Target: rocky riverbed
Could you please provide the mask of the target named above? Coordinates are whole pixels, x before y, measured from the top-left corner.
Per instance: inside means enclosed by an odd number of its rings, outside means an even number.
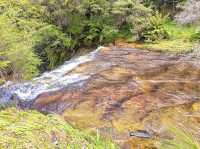
[[[35,79],[31,82],[14,85],[5,85],[0,88],[1,100],[5,103],[15,100],[23,108],[33,108],[46,113],[57,113],[63,116],[69,122],[80,128],[95,130],[99,130],[104,135],[111,137],[124,148],[154,148],[156,140],[172,137],[168,131],[167,127],[171,124],[186,126],[190,132],[199,138],[200,114],[200,60],[198,56],[194,54],[174,54],[155,52],[137,49],[127,45],[127,46],[120,46],[102,47],[91,54],[78,58],[66,63],[59,68],[51,72],[45,74]]]

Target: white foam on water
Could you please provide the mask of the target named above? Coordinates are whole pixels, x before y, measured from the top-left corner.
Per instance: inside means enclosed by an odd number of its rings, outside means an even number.
[[[66,87],[71,84],[74,83],[86,80],[90,78],[90,75],[82,73],[78,73],[68,74],[70,72],[74,69],[78,67],[79,65],[93,60],[98,52],[103,47],[99,47],[94,51],[86,55],[75,58],[65,62],[63,65],[52,71],[44,73],[40,76],[36,78],[29,82],[16,84],[10,85],[13,84],[8,82],[8,83],[1,87],[0,88],[0,105],[2,101],[4,103],[7,99],[8,101],[12,94],[13,95],[17,95],[17,97],[21,100],[29,101],[34,99],[39,95],[42,93],[46,92],[53,91]]]

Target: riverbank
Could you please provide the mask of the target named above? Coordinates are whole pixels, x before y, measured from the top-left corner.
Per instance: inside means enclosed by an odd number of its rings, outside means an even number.
[[[44,115],[36,111],[30,110],[23,111],[23,110],[15,108],[8,108],[0,111],[0,148],[5,149],[5,148],[12,149],[14,148],[17,149],[23,148],[26,149],[46,148],[51,149],[60,148],[79,149],[85,147],[85,148],[106,149],[104,148],[113,149],[118,149],[118,147],[108,139],[102,138],[98,132],[92,134],[86,131],[76,129],[65,121],[61,116],[54,114]]]
[[[182,123],[190,129],[190,125],[193,133],[197,129],[192,125],[199,126],[198,119],[195,115],[199,115],[199,95],[200,91],[199,84],[199,79],[200,69],[198,64],[199,58],[189,54],[178,55],[170,53],[155,52],[147,50],[136,49],[141,45],[133,43],[124,43],[118,42],[115,46],[111,45],[108,47],[102,47],[91,53],[74,59],[67,62],[53,71],[47,72],[40,77],[24,84],[18,84],[9,86],[2,89],[4,96],[8,102],[18,101],[17,105],[26,108],[35,109],[44,113],[56,113],[64,117],[66,121],[72,123],[76,128],[87,129],[94,131],[98,129],[101,133],[111,138],[122,146],[127,145],[131,145],[133,149],[139,146],[154,147],[156,142],[174,136],[169,133],[166,124],[166,120],[170,119],[174,125]],[[197,139],[199,134],[194,134]],[[130,133],[135,135],[137,136],[130,136]],[[19,100],[16,100],[18,96]]]
[[[176,53],[174,54],[181,53],[188,53],[195,49],[196,47],[199,43],[199,27],[196,25],[191,25],[183,26],[171,21],[167,21],[164,25],[164,27],[168,34],[168,37],[165,39],[157,40],[153,42],[147,42],[135,41],[131,35],[127,36],[127,37],[122,39],[118,39],[115,43],[115,45],[122,47],[126,47],[150,50],[153,51],[163,52],[170,53]]]

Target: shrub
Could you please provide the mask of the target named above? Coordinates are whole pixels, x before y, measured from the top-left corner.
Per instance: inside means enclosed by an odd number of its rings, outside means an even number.
[[[101,32],[100,37],[100,43],[106,43],[113,42],[118,36],[118,31],[114,26],[104,25],[104,26]]]
[[[93,21],[89,21],[87,25],[84,28],[84,33],[82,35],[82,40],[84,45],[89,46],[93,45],[99,42],[100,40],[100,34],[102,30],[103,26],[103,24],[99,22]]]
[[[66,60],[70,58],[73,53],[74,44],[75,44],[73,40],[65,34],[59,30],[60,29],[52,25],[49,25],[41,29],[36,37],[38,38],[34,48],[38,56],[40,57],[42,61],[42,65],[40,66],[40,70],[43,71],[44,71],[47,69],[52,69],[61,64]]]
[[[40,61],[33,51],[33,45],[34,41],[33,38],[29,38],[31,34],[27,34],[27,32],[19,31],[7,16],[2,15],[0,18],[0,56],[2,60],[0,63],[0,73],[4,75],[10,74],[13,78],[14,79],[29,79],[38,74],[38,70],[37,67],[40,63]]]
[[[125,25],[126,26],[128,24],[133,23],[133,26],[133,27],[137,27],[137,24],[134,24],[135,23],[137,23],[137,19],[142,17],[146,17],[151,13],[151,9],[146,7],[139,2],[140,1],[134,0],[118,0],[114,2],[113,1],[112,13],[115,18],[116,18],[116,22],[119,29]]]
[[[154,15],[150,16],[147,18],[142,18],[138,20],[139,27],[135,30],[134,30],[138,35],[139,40],[142,40],[146,42],[153,42],[157,40],[164,39],[168,38],[168,34],[164,27],[165,21],[166,23],[167,16],[163,16],[158,12],[157,11]]]
[[[110,42],[111,42],[116,39],[118,32],[118,31],[114,26],[103,23],[103,21],[102,20],[99,20],[95,21],[89,21],[88,25],[84,27],[84,33],[82,34],[82,38],[83,44],[87,46],[91,46],[105,43]]]
[[[44,25],[39,19],[40,19],[43,13],[41,7],[36,6],[31,4],[29,0],[20,1],[16,0],[10,1],[1,0],[0,3],[0,57],[2,60],[0,63],[0,72],[2,77],[9,75],[9,79],[17,80],[24,79],[30,79],[35,76],[37,76],[39,72],[37,67],[40,63],[40,60],[34,52],[33,47],[35,43],[35,35],[38,29]]]

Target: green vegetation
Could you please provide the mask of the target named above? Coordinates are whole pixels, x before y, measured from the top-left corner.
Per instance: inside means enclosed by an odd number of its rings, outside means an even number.
[[[168,16],[162,16],[162,14],[161,14],[157,11],[151,16],[150,16],[144,20],[141,20],[141,25],[143,28],[140,32],[139,39],[141,40],[143,39],[145,43],[150,43],[163,39],[167,39],[168,37],[168,33],[165,27],[164,27],[166,20]]]
[[[73,56],[79,48],[86,47],[95,47],[102,44],[111,43],[120,38],[124,38],[128,40],[140,41],[142,43],[142,47],[155,50],[164,51],[182,52],[190,50],[199,39],[199,34],[194,26],[181,26],[176,24],[172,21],[175,14],[181,10],[185,0],[171,0],[167,1],[155,0],[144,0],[140,1],[136,0],[83,0],[79,1],[69,0],[42,0],[38,1],[34,0],[0,0],[0,80],[19,80],[30,79],[47,70],[53,69]]]
[[[196,32],[197,27],[195,26],[185,26],[177,25],[176,23],[169,21],[167,22],[166,22],[164,26],[167,31],[170,35],[171,39],[181,39],[187,41],[189,41],[190,37]]]
[[[166,140],[161,143],[162,144],[160,148],[161,149],[200,149],[200,145],[197,141],[192,135],[185,131],[179,128],[175,127],[170,127],[170,131],[171,131],[174,137],[174,139],[170,140]]]
[[[200,29],[198,29],[200,28],[196,29],[195,33],[193,33],[190,39],[192,40],[190,41],[195,41],[199,42],[200,40]]]
[[[123,41],[134,42],[141,44],[139,47],[157,51],[178,53],[191,51],[200,41],[200,30],[197,24],[193,24],[193,22],[198,23],[200,19],[198,13],[191,19],[188,14],[186,20],[184,17],[187,13],[191,15],[194,3],[188,1],[188,10],[186,7],[183,14],[178,19],[174,19],[176,15],[183,10],[183,6],[186,0],[0,0],[0,85],[7,80],[17,81],[24,80],[28,80],[47,70],[52,70],[65,61],[71,58],[77,52],[79,48],[90,48],[109,43],[114,43],[115,40],[123,38]],[[34,111],[24,111],[14,108],[10,108],[5,110],[0,111],[0,148],[73,148],[78,149],[84,147],[102,149],[107,148],[111,149],[117,148],[111,141],[107,141],[101,138],[98,133],[94,135],[88,133],[74,128],[57,115],[44,115]],[[175,135],[174,140],[163,141],[162,148],[186,149],[188,148],[195,149],[200,149],[199,145],[192,136],[186,134],[174,127],[172,131]]]
[[[184,26],[178,25],[175,23],[171,21],[166,21],[163,26],[168,34],[168,39],[160,40],[158,40],[154,43],[145,43],[143,46],[143,48],[159,51],[180,52],[186,52],[192,50],[194,46],[197,42],[198,35],[197,31],[198,27],[194,26]]]
[[[65,120],[61,117],[57,115],[48,115],[46,116],[38,112],[34,111],[25,111],[19,110],[15,108],[8,108],[8,109],[0,111],[0,148],[14,149],[29,148],[34,148],[32,149],[39,148],[52,149],[56,148],[77,149],[83,148],[84,146],[88,148],[103,149],[107,148],[110,149],[117,149],[117,146],[107,139],[108,140],[103,140],[98,133],[94,135],[87,133],[89,132],[79,130],[72,127],[71,125],[67,124]]]
[[[81,1],[65,0],[43,0],[39,1],[25,0],[0,0],[0,43],[0,72],[1,79],[4,78],[14,80],[29,79],[48,69],[53,69],[71,57],[79,47],[90,47],[114,41],[121,34],[120,30],[125,27],[127,32],[131,32],[133,19],[142,15],[147,14],[147,8],[135,0],[118,0],[114,2],[105,0],[85,0]]]

